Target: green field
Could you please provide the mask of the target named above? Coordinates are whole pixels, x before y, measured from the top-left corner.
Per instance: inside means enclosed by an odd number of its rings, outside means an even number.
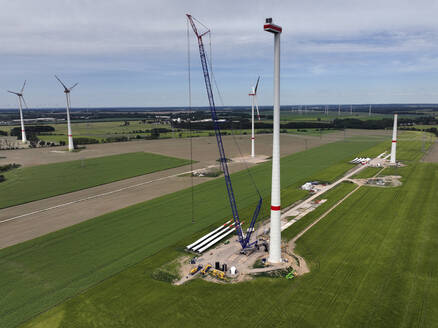
[[[327,116],[322,112],[315,112],[309,111],[305,113],[300,113],[293,111],[282,110],[280,116],[281,121],[287,122],[294,121],[315,121],[328,122],[338,118],[343,119],[351,118],[363,120],[379,120],[385,118],[393,119],[393,114],[387,114],[373,113],[369,117],[368,111],[364,112],[355,112],[353,107],[353,113],[354,114],[350,115],[350,109],[348,105],[348,110],[346,107],[342,107],[341,111],[341,115],[338,115],[337,108],[334,112],[332,107]],[[403,118],[412,118],[416,117],[415,115],[403,114]],[[272,115],[272,111],[263,111],[263,115]]]
[[[133,130],[142,130],[156,128],[170,128],[170,125],[158,124],[144,124],[140,121],[129,121],[130,124],[126,126],[124,125],[124,121],[111,121],[107,122],[102,122],[72,123],[72,130],[74,136],[105,136],[111,134],[122,134],[127,133]],[[67,135],[67,124],[58,123],[60,124],[42,124],[51,126],[55,128],[54,134]],[[11,129],[15,127],[20,127],[17,125],[15,126],[0,126],[0,130],[10,132]]]
[[[188,164],[191,161],[149,153],[138,152],[125,154],[51,164],[14,169],[4,174],[6,181],[0,184],[0,208],[3,208],[24,203],[54,196],[128,178]]]
[[[192,240],[195,233],[199,234],[224,220],[231,214],[225,192],[223,177],[200,185],[194,187],[195,209],[195,224],[191,224],[191,194],[190,189],[171,194],[96,218],[74,226],[0,251],[0,294],[5,296],[0,299],[0,327],[12,327],[93,285],[135,264],[182,239]],[[303,182],[327,168],[350,158],[357,153],[376,145],[376,140],[369,141],[333,143],[289,156],[282,159],[282,177],[283,199],[289,199],[290,203],[303,197],[305,193],[297,188]],[[246,172],[233,173],[233,183],[242,217],[252,209],[257,199]],[[264,207],[263,213],[268,213],[270,188],[271,164],[267,162],[250,169],[266,201]]]
[[[107,122],[72,123],[72,129],[74,138],[85,137],[95,139],[102,143],[107,137],[117,137],[126,136],[134,140],[138,136],[143,138],[150,137],[150,132],[142,133],[132,132],[138,130],[149,130],[155,128],[164,128],[171,129],[171,126],[166,124],[144,124],[140,121],[130,121],[130,125],[125,126],[123,121],[111,121]],[[38,138],[46,142],[52,142],[57,144],[61,141],[68,142],[67,133],[67,128],[66,124],[43,124],[53,126],[56,130],[50,134],[39,134]],[[214,131],[205,130],[201,131],[194,130],[190,132],[189,130],[176,131],[172,132],[160,133],[159,138],[186,138],[190,136],[195,137],[214,136]],[[316,129],[281,129],[288,131],[285,133],[293,134],[315,136],[319,136],[338,131],[339,130],[324,130],[320,131]],[[222,134],[234,134],[244,137],[245,135],[250,136],[252,130],[248,129],[241,129],[239,130],[223,130]],[[0,130],[8,132],[13,128],[18,126],[0,126]],[[264,133],[269,129],[256,129],[256,134]]]
[[[79,295],[61,304],[29,322],[25,327],[193,327],[206,326],[215,327],[225,325],[247,327],[438,327],[438,273],[437,243],[438,222],[435,218],[438,211],[438,203],[435,199],[438,189],[438,165],[417,162],[399,170],[405,181],[401,187],[393,188],[362,187],[302,237],[297,243],[297,250],[311,266],[311,273],[290,281],[285,279],[259,278],[245,283],[230,285],[213,284],[199,279],[178,287],[152,279],[151,274],[154,269],[180,255],[181,243],[165,249]],[[329,193],[339,198],[349,190],[348,184],[343,184]],[[406,152],[400,159],[409,160],[416,157],[419,150],[412,147],[410,152]],[[403,141],[404,146],[410,146],[408,141]]]

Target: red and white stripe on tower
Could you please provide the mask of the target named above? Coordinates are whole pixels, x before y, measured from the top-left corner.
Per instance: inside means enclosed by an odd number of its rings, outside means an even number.
[[[264,30],[274,34],[274,90],[273,113],[273,145],[272,168],[271,205],[270,237],[269,262],[274,263],[281,263],[281,206],[280,183],[280,35],[282,31],[282,28],[272,23],[272,18],[267,18],[264,26]]]

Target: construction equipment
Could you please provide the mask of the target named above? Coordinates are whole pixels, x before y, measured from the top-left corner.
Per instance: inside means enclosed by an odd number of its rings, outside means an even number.
[[[212,265],[211,264],[207,264],[201,272],[202,275],[205,275],[212,267]]]
[[[259,198],[258,204],[255,210],[246,235],[242,231],[242,227],[240,221],[233,189],[229,172],[223,144],[222,137],[219,125],[210,77],[207,62],[205,50],[202,37],[211,32],[208,28],[203,33],[199,33],[193,17],[189,14],[186,15],[197,38],[201,62],[208,99],[216,138],[219,151],[221,168],[224,173],[225,181],[229,200],[235,224],[235,227],[239,242],[242,248],[242,252],[253,248],[257,245],[257,241],[250,243],[250,238],[254,230],[254,226],[260,211],[262,203],[262,198],[257,189],[257,191]]]
[[[284,277],[289,280],[290,280],[294,278],[296,273],[296,272],[293,268],[292,271],[291,271]]]
[[[201,270],[203,266],[201,264],[191,270],[190,273],[192,275],[194,275]]]
[[[226,279],[225,278],[225,274],[224,272],[219,270],[214,269],[210,271],[210,273],[212,276],[222,280]]]

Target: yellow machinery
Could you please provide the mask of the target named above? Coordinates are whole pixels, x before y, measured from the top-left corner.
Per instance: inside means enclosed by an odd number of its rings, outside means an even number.
[[[201,272],[202,275],[205,275],[210,269],[212,267],[211,264],[207,264]]]
[[[190,271],[191,276],[192,275],[194,275],[195,274],[202,269],[202,265],[199,265],[195,267]]]
[[[214,270],[210,271],[211,275],[222,280],[226,279],[225,278],[225,274],[224,272],[219,270],[213,269]]]

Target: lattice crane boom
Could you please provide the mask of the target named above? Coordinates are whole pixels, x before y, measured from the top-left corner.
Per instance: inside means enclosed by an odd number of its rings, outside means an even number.
[[[211,31],[207,29],[204,33],[199,33],[193,18],[190,14],[186,15],[197,38],[200,56],[205,84],[214,128],[219,151],[221,168],[224,174],[228,196],[234,220],[239,241],[243,249],[244,250],[254,244],[249,243],[251,235],[254,229],[254,225],[260,211],[262,201],[261,196],[246,236],[243,234],[233,189],[224,148],[214,100],[214,97],[207,62],[203,41],[203,37]]]

